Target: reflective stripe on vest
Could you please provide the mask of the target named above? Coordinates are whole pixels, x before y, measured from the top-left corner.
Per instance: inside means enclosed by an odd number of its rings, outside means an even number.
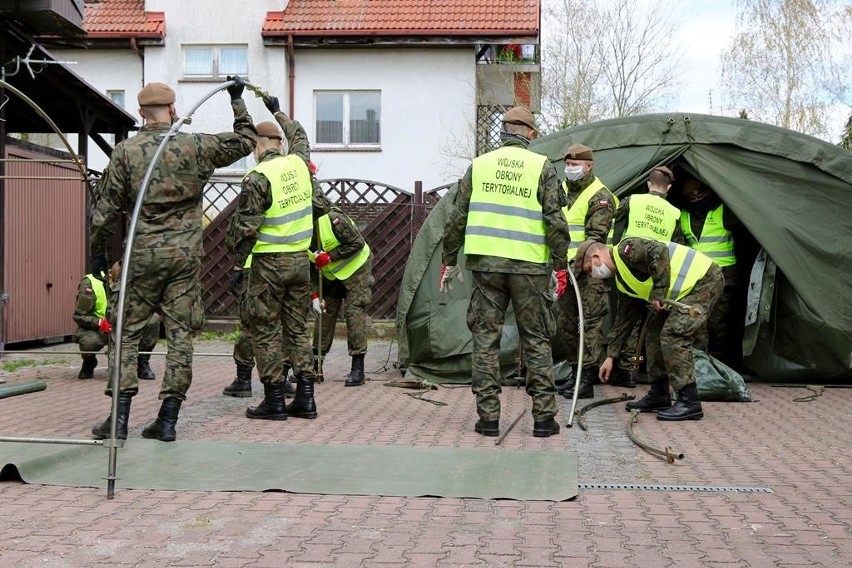
[[[249,254],[246,259],[244,263],[243,269],[249,269],[251,268],[252,260],[252,254]]]
[[[629,237],[641,237],[663,242],[669,242],[673,235],[680,217],[680,210],[669,203],[663,198],[657,195],[647,194],[635,194],[630,197],[629,206],[628,221],[622,239]]]
[[[690,212],[686,211],[681,212],[681,227],[687,242],[691,247],[703,253],[709,257],[717,264],[722,267],[736,265],[736,260],[733,235],[731,231],[724,228],[723,217],[723,204],[707,214],[698,238],[692,233]]]
[[[370,255],[370,247],[365,243],[360,252],[352,256],[331,262],[320,270],[329,279],[345,280],[353,274],[362,266],[366,263]],[[329,215],[325,214],[317,219],[318,236],[320,241],[322,250],[328,252],[334,250],[339,247],[341,243],[334,234],[332,224]],[[310,261],[315,264],[315,255],[309,249],[308,256]]]
[[[275,253],[298,252],[308,250],[313,232],[311,195],[313,188],[308,167],[300,157],[293,155],[272,158],[258,164],[250,171],[262,173],[270,183],[272,198],[272,204],[265,214],[265,218],[258,232],[258,238],[251,253]]]
[[[86,277],[89,281],[95,297],[94,315],[100,318],[104,318],[106,315],[106,310],[108,301],[104,283],[103,281],[97,278],[92,274],[87,274]]]
[[[568,225],[569,230],[570,242],[567,251],[567,257],[569,261],[573,260],[577,250],[582,243],[586,240],[585,223],[589,208],[589,202],[594,195],[601,190],[605,189],[617,208],[619,201],[597,177],[586,189],[584,189],[580,194],[570,208],[566,207],[562,208],[564,214]],[[608,237],[608,241],[612,241],[612,236],[613,228],[611,222]],[[563,191],[567,194],[568,190],[567,182],[563,181],[562,186]]]
[[[687,295],[712,266],[713,262],[710,258],[695,250],[685,246],[674,243],[668,243],[670,271],[670,281],[665,297],[669,299],[679,300]],[[616,285],[618,290],[632,297],[650,301],[650,296],[653,289],[653,281],[651,277],[643,281],[636,278],[620,257],[617,246],[613,249],[613,260],[616,266]]]
[[[472,191],[465,234],[464,253],[484,255],[524,261],[539,264],[548,264],[550,253],[545,241],[545,227],[542,216],[542,209],[537,197],[540,175],[548,158],[519,147],[503,147],[474,159],[472,171]]]

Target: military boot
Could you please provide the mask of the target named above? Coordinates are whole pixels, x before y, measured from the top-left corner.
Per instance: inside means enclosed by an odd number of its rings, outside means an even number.
[[[116,439],[127,440],[127,433],[131,402],[133,394],[124,392],[120,392],[118,396],[118,408],[116,418]],[[110,437],[112,414],[102,423],[92,428],[92,435],[98,439],[105,439]]]
[[[639,400],[628,402],[625,407],[626,411],[638,410],[641,412],[653,412],[668,409],[671,405],[671,399],[669,391],[669,383],[668,379],[662,379],[651,383],[649,392]]]
[[[78,379],[88,379],[93,378],[94,371],[97,366],[97,359],[95,355],[82,355],[82,365],[80,370],[78,374]]]
[[[247,365],[236,364],[236,376],[232,383],[225,387],[222,394],[228,396],[241,398],[246,397],[251,397],[252,393],[251,381],[252,367]]]
[[[573,387],[576,375],[576,365],[572,365],[569,367],[570,371],[565,381],[560,384],[556,385],[557,394],[563,395],[567,391],[573,392]]]
[[[346,378],[344,386],[349,387],[363,385],[365,381],[364,366],[364,361],[365,355],[363,354],[351,356],[351,368],[350,372]]]
[[[175,429],[182,400],[174,396],[163,399],[157,419],[142,430],[142,437],[150,439],[156,439],[166,442],[170,442],[176,440],[176,433]]]
[[[533,434],[534,437],[547,437],[558,434],[560,431],[560,427],[554,418],[550,418],[542,421],[534,421]]]
[[[657,419],[668,421],[693,420],[699,420],[703,418],[703,412],[698,393],[696,384],[692,383],[680,389],[677,393],[677,399],[674,405],[657,413]]]
[[[475,432],[484,436],[491,437],[497,437],[499,434],[499,419],[490,421],[480,418],[476,423],[474,427]]]
[[[137,375],[138,379],[148,380],[152,380],[156,379],[155,374],[151,368],[149,363],[150,359],[150,355],[139,355],[137,358]]]
[[[616,368],[612,371],[608,385],[625,388],[636,388],[636,378],[638,374],[638,370],[627,370],[619,368]]]
[[[578,399],[583,399],[594,398],[594,389],[593,387],[594,381],[597,376],[597,368],[594,366],[587,366],[582,369],[579,380],[579,390]],[[570,383],[570,387],[564,390],[559,394],[569,399],[573,399],[574,393],[574,384]]]
[[[246,417],[253,419],[275,420],[279,421],[287,419],[287,412],[284,399],[282,382],[267,382],[263,384],[264,390],[264,399],[258,406],[246,408]]]
[[[291,368],[290,364],[288,362],[284,362],[283,367],[283,375],[282,388],[283,394],[285,398],[293,398],[296,393],[296,389],[291,383],[289,379]]]
[[[297,378],[297,385],[296,394],[294,400],[286,406],[286,411],[289,415],[300,418],[311,419],[317,418],[317,410],[314,398],[314,382],[311,377],[300,374]]]

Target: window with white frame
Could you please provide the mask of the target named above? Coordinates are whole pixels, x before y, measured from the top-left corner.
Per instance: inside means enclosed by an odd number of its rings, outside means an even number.
[[[224,46],[196,45],[191,46],[183,45],[184,63],[184,80],[219,80],[224,81],[228,75],[240,75],[244,77],[248,75],[248,53],[247,46],[243,45]]]
[[[106,92],[107,96],[111,99],[113,103],[122,108],[126,107],[125,106],[125,90],[107,90]]]
[[[315,146],[324,147],[355,149],[368,148],[378,148],[380,144],[381,104],[381,91],[314,91],[316,129]]]

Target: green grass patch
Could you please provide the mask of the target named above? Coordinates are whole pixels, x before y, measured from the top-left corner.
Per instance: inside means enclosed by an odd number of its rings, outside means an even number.
[[[6,372],[14,372],[20,368],[40,366],[59,364],[64,364],[66,360],[58,359],[49,359],[35,360],[23,358],[21,359],[14,359],[5,361],[0,365],[0,369]]]
[[[236,342],[240,334],[238,326],[236,329],[230,332],[206,331],[201,332],[197,337],[198,340],[203,341],[224,341],[232,343]]]

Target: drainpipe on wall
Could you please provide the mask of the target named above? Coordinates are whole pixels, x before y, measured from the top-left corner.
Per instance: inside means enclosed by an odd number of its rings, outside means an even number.
[[[291,119],[295,119],[294,104],[295,106],[295,62],[293,40],[293,36],[288,34],[287,45],[288,80],[288,101],[289,115]]]

